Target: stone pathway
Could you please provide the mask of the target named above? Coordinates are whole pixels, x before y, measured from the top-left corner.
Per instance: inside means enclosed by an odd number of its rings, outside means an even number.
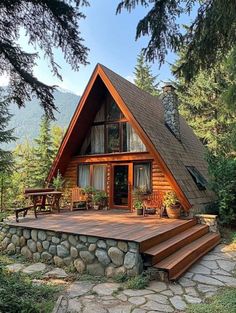
[[[142,290],[138,290],[124,289],[122,285],[114,282],[98,283],[87,281],[75,281],[67,286],[64,294],[60,296],[54,309],[53,313],[138,313],[173,312],[184,312],[188,304],[204,302],[206,298],[213,296],[221,287],[227,286],[236,288],[236,277],[235,273],[236,263],[236,250],[232,251],[228,246],[221,244],[205,256],[195,265],[176,283],[167,283],[155,281],[151,281],[148,287]],[[31,275],[35,273],[39,273],[43,274],[42,279],[65,279],[68,275],[63,269],[55,268],[53,269],[41,263],[37,263],[26,267],[22,264],[15,264],[7,266],[10,271],[21,271]]]

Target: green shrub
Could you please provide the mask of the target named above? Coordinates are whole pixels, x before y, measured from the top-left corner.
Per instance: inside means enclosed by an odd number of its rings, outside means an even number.
[[[119,273],[121,274],[117,274],[114,278],[115,281],[119,283],[123,283],[127,281],[128,279],[127,275],[124,273]]]
[[[209,187],[216,193],[217,197],[216,205],[219,212],[219,216],[222,223],[226,224],[230,224],[236,217],[236,160],[230,157],[222,156],[215,156],[209,153],[208,157],[209,171],[211,179],[210,178]]]
[[[208,299],[206,303],[202,304],[195,304],[189,305],[188,310],[187,308],[186,313],[235,313],[236,311],[236,289],[232,287],[232,289],[228,288],[228,289],[223,290],[217,295],[213,297]]]
[[[149,278],[147,276],[141,275],[139,275],[128,279],[126,283],[125,282],[125,287],[129,289],[143,289],[149,285]]]

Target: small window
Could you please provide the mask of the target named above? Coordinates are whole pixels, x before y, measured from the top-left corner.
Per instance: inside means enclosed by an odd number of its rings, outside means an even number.
[[[151,192],[151,164],[150,162],[146,162],[144,163],[135,163],[134,166],[134,190],[139,189],[147,193]]]
[[[100,164],[98,165],[93,165],[93,172],[92,181],[92,185],[96,190],[100,190],[101,191],[106,189],[105,182],[106,184],[106,165],[102,165]]]
[[[84,188],[90,185],[90,165],[86,164],[82,164],[78,166],[78,178],[77,185],[82,188]]]
[[[119,124],[117,123],[113,123],[115,124],[108,124],[107,127],[107,152],[110,153],[120,152],[120,137]]]
[[[186,166],[186,167],[192,178],[197,186],[199,190],[206,190],[207,184],[208,184],[207,181],[197,169],[193,166]]]

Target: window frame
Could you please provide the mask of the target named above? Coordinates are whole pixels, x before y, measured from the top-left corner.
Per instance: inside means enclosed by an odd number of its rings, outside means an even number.
[[[89,167],[89,186],[93,187],[93,167],[99,165],[101,165],[105,167],[105,180],[104,184],[105,188],[104,191],[107,192],[107,175],[108,171],[107,164],[105,163],[81,163],[77,165],[77,187],[82,188],[86,188],[79,185],[79,166],[84,165],[88,165]]]
[[[195,166],[189,165],[190,166],[185,166],[185,167],[190,175],[193,181],[197,187],[200,191],[205,191],[207,188],[208,182],[204,176],[201,173]],[[196,176],[198,175],[200,177],[200,181],[201,179],[204,183],[205,184],[201,184],[203,183],[196,181],[199,180]]]
[[[149,164],[150,174],[150,190],[148,190],[143,194],[146,195],[152,194],[153,190],[153,181],[152,176],[153,166],[153,162],[149,160],[145,160],[143,161],[137,161],[133,162],[133,190],[136,191],[137,187],[136,185],[135,187],[135,165],[148,164]]]

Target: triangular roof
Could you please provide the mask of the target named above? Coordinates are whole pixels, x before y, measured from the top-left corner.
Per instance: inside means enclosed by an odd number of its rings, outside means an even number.
[[[83,113],[84,107],[87,99],[95,83],[99,78],[103,82],[121,110],[145,144],[148,150],[158,162],[170,183],[177,193],[185,208],[188,209],[192,206],[196,206],[210,202],[214,197],[210,190],[200,191],[185,166],[195,166],[205,178],[208,178],[207,164],[204,158],[205,151],[204,147],[192,130],[187,124],[184,119],[180,116],[180,122],[181,142],[175,137],[165,125],[164,120],[164,111],[161,103],[159,99],[140,89],[136,86],[111,70],[98,63],[85,90],[81,98],[61,145],[48,177],[49,182],[56,174],[58,169],[64,168],[70,159],[73,143],[73,137],[75,138],[80,123],[85,123]]]

